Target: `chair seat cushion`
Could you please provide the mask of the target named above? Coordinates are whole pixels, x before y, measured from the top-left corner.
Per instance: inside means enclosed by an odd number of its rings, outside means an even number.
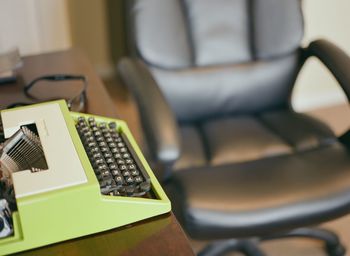
[[[345,214],[350,211],[350,153],[339,143],[335,143],[308,150],[301,153],[289,154],[247,162],[223,165],[215,167],[209,166],[196,168],[174,173],[174,178],[165,186],[172,201],[174,211],[188,233],[196,239],[211,239],[264,235],[303,226],[313,225]]]
[[[330,144],[336,141],[336,137],[332,131],[323,123],[309,116],[288,110],[276,110],[253,116],[226,116],[194,124],[190,124],[182,125],[180,130],[182,140],[181,155],[174,167],[175,171],[202,166],[217,166],[225,164],[244,162],[256,160],[263,158],[300,152],[321,146]]]

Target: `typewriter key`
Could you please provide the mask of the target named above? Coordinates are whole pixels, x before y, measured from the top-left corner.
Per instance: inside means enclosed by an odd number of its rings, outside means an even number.
[[[134,180],[132,176],[129,176],[125,178],[127,183],[130,184],[134,183]]]
[[[139,175],[139,171],[135,169],[131,171],[131,173],[134,177],[135,176]]]
[[[96,139],[97,142],[103,142],[104,140],[102,136],[98,137]]]
[[[110,169],[113,170],[118,169],[117,165],[113,163],[112,162],[109,166]]]
[[[135,170],[136,168],[137,167],[133,164],[129,165],[128,164],[128,169],[131,170]]]
[[[104,153],[104,157],[107,158],[113,157],[111,156],[113,155],[109,152],[105,152],[107,153]]]
[[[116,129],[116,127],[117,127],[115,122],[110,122],[108,125],[110,129]]]
[[[117,159],[121,159],[122,157],[123,156],[119,153],[115,153],[117,154],[114,154],[114,158]],[[112,151],[113,153],[113,150]]]
[[[124,165],[125,163],[126,162],[122,159],[118,159],[117,162],[118,165]]]
[[[123,184],[123,180],[122,176],[118,175],[114,177],[115,182],[119,185],[122,185]]]
[[[126,164],[132,164],[133,162],[133,160],[129,158],[127,159],[125,159]]]
[[[125,165],[121,165],[120,164],[119,169],[123,171],[126,170],[127,170],[127,166]]]
[[[115,161],[111,158],[106,158],[106,162],[109,164],[113,163]]]
[[[141,183],[143,180],[141,176],[136,176],[134,179],[136,183]]]
[[[111,151],[113,153],[118,153],[120,151],[116,148],[112,148]]]
[[[130,172],[126,170],[127,171],[123,171],[123,173],[122,173],[124,177],[129,176],[131,176],[131,173]],[[122,170],[122,169],[121,168],[121,170]]]
[[[106,153],[104,152],[108,152],[108,148],[106,147],[101,147],[100,150],[101,148],[101,152]]]
[[[120,176],[121,174],[119,170],[115,169],[116,170],[112,170],[112,175],[115,176]]]

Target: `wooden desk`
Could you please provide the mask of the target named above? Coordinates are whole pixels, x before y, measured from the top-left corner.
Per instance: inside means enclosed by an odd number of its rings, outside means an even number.
[[[185,235],[173,214],[169,213],[161,216],[156,217],[123,227],[100,233],[55,244],[25,252],[19,253],[18,255],[96,255],[190,255],[194,255]],[[82,53],[78,49],[26,57],[24,59],[23,67],[18,71],[19,81],[15,84],[0,86],[0,108],[16,102],[31,102],[23,93],[23,86],[28,83],[33,79],[37,77],[49,74],[84,74],[88,79],[89,84],[87,91],[87,112],[89,113],[111,117],[118,117],[116,110],[101,81],[96,75],[91,65]],[[81,85],[73,84],[77,82],[70,82],[63,86],[56,86],[49,82],[42,82],[37,92],[40,96],[49,97],[60,95],[63,97],[70,97],[78,92]]]

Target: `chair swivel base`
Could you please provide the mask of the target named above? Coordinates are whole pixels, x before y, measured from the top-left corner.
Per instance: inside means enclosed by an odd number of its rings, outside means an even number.
[[[263,251],[258,248],[258,243],[264,241],[277,239],[282,238],[301,237],[310,238],[323,241],[325,244],[325,250],[329,256],[344,256],[346,251],[345,247],[341,243],[337,235],[329,230],[313,228],[300,228],[289,232],[274,235],[260,238],[252,239],[231,239],[212,243],[206,246],[203,250],[198,253],[198,256],[212,256],[223,255],[226,253],[235,251],[240,252],[248,256],[264,256],[266,255]]]

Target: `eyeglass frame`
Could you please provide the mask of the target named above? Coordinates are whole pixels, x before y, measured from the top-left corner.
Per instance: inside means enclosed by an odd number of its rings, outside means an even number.
[[[24,94],[29,98],[36,100],[42,100],[30,93],[30,90],[40,81],[46,80],[48,81],[57,82],[62,81],[77,80],[81,80],[83,83],[83,87],[79,94],[69,99],[65,99],[70,110],[72,106],[74,101],[78,99],[79,101],[79,109],[76,111],[80,111],[84,109],[86,104],[87,97],[87,93],[86,92],[88,83],[87,78],[83,75],[61,74],[54,74],[52,75],[47,75],[36,78],[26,85],[24,87]]]

